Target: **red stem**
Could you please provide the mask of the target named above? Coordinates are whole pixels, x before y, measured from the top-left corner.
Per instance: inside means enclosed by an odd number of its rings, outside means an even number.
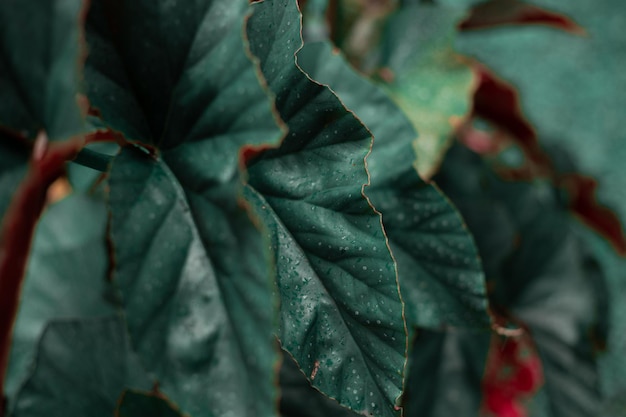
[[[65,172],[65,163],[74,158],[86,143],[91,142],[120,140],[118,135],[110,131],[101,131],[82,137],[77,137],[61,142],[48,143],[45,133],[40,133],[33,147],[33,153],[29,171],[17,190],[5,215],[0,230],[0,417],[4,417],[6,402],[4,395],[4,383],[8,365],[13,327],[18,310],[21,289],[36,224],[46,204],[46,197],[49,186]]]
[[[85,142],[81,139],[74,139],[61,143],[47,144],[45,134],[41,133],[38,138],[35,145],[30,169],[16,193],[7,211],[0,232],[0,392],[4,394],[4,382],[8,365],[12,331],[18,308],[21,288],[33,235],[37,221],[45,206],[47,189],[64,171],[65,162],[74,158]],[[0,415],[4,415],[4,410],[0,410]]]

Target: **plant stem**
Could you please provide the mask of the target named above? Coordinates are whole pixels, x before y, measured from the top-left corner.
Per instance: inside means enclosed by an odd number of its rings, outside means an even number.
[[[79,138],[48,145],[45,133],[40,133],[34,147],[30,170],[17,191],[8,209],[0,230],[0,393],[4,393],[4,381],[7,369],[11,343],[11,335],[18,308],[21,288],[33,235],[37,221],[45,205],[48,187],[64,172],[65,162],[75,156],[85,142]]]
[[[64,173],[66,162],[75,158],[86,143],[105,141],[118,141],[120,136],[110,131],[99,131],[83,137],[75,137],[62,142],[48,143],[46,134],[41,131],[34,143],[29,171],[15,194],[0,226],[0,417],[6,413],[6,399],[4,395],[4,383],[8,366],[13,328],[18,309],[21,289],[36,224],[45,206],[49,186]]]

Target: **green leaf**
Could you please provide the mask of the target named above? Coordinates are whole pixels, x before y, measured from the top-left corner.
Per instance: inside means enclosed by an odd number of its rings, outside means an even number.
[[[250,162],[247,197],[259,211],[264,222],[270,230],[276,261],[281,303],[280,340],[308,376],[317,369],[312,385],[359,413],[387,416],[397,415],[394,405],[402,386],[406,336],[394,265],[386,244],[379,217],[371,208],[361,192],[368,179],[363,160],[371,147],[371,136],[329,89],[313,82],[295,65],[294,54],[301,45],[300,16],[294,0],[261,3],[255,6],[248,28],[252,51],[261,61],[261,67],[271,89],[276,95],[277,108],[291,131],[279,149],[267,151]]]
[[[453,329],[438,331],[419,329],[411,351],[407,384],[403,401],[405,417],[446,417],[450,416],[479,415],[482,397],[480,383],[484,370],[490,338],[490,333],[479,334],[475,332]]]
[[[196,416],[275,416],[274,368],[277,356],[273,334],[275,309],[267,244],[240,198],[240,155],[244,147],[274,145],[283,135],[273,113],[271,99],[260,83],[256,65],[249,56],[242,32],[249,2],[240,0],[229,2],[207,1],[181,2],[95,2],[87,19],[87,37],[90,49],[86,75],[90,100],[100,109],[104,122],[130,139],[142,143],[156,155],[125,148],[113,164],[110,180],[111,230],[116,262],[115,280],[122,293],[131,338],[144,363],[158,376],[163,392],[180,406],[183,412]]]
[[[20,390],[13,416],[18,417],[53,417],[86,415],[96,417],[110,417],[116,409],[118,399],[122,391],[130,387],[138,389],[150,389],[151,382],[130,350],[122,320],[117,317],[110,318],[55,321],[48,325],[39,343],[38,354],[34,373]]]
[[[206,167],[216,177],[228,177],[237,167],[238,150],[241,145],[259,145],[278,141],[276,119],[271,113],[270,101],[260,84],[256,67],[248,56],[242,35],[247,1],[239,0],[228,2],[195,0],[191,2],[147,1],[131,2],[94,1],[87,20],[87,37],[90,53],[87,61],[86,76],[90,101],[101,111],[104,121],[111,127],[122,132],[127,138],[158,146],[165,150],[181,145],[185,147],[204,145],[214,147],[214,152],[223,152],[223,156]]]
[[[412,143],[417,135],[406,117],[379,87],[356,74],[342,57],[332,51],[329,43],[310,43],[298,54],[300,66],[314,79],[329,85],[340,98],[368,127],[374,136],[374,147],[367,160],[372,184],[365,191],[374,205],[383,215],[383,222],[397,265],[408,325],[435,328],[445,326],[487,326],[489,321],[486,311],[486,298],[483,273],[473,240],[456,211],[442,194],[432,185],[424,183],[419,177],[413,165]]]
[[[467,230],[459,214],[438,189],[407,177],[397,177],[395,189],[379,190],[371,193],[373,201],[378,201],[377,208],[389,215],[383,220],[390,237],[393,252],[401,273],[407,270],[405,278],[401,276],[403,297],[407,299],[407,313],[411,318],[411,324],[434,328],[442,326],[472,327],[486,329],[490,321],[487,311],[487,304],[484,273],[472,236]]]
[[[26,174],[28,166],[27,164],[30,151],[27,146],[0,133],[0,224],[20,183]]]
[[[531,227],[526,227],[521,250],[511,258],[506,270],[512,283],[528,282],[515,286],[521,290],[511,308],[514,314],[528,325],[541,357],[546,387],[553,416],[585,416],[598,414],[602,399],[595,353],[597,332],[594,328],[602,318],[597,311],[607,300],[597,292],[597,284],[603,282],[605,278],[594,259],[587,253],[579,236],[564,224],[559,231],[558,220],[544,212],[541,219],[536,219]]]
[[[106,299],[112,297],[111,290],[107,283],[108,258],[105,233],[107,214],[104,202],[80,195],[72,195],[48,207],[37,228],[21,296],[23,300],[14,326],[11,352],[6,383],[6,393],[10,400],[15,394],[18,387],[26,377],[35,356],[35,347],[47,322],[53,319],[89,317],[111,314],[114,310],[112,304]]]
[[[65,139],[85,130],[78,100],[82,78],[82,61],[84,54],[81,40],[82,34],[81,23],[85,1],[78,0],[37,0],[33,1],[7,0],[0,3],[0,125],[28,138],[34,139],[39,129],[45,129],[50,140]]]
[[[546,387],[552,412],[556,416],[598,415],[601,400],[595,352],[605,328],[607,296],[603,287],[605,278],[574,228],[569,214],[562,206],[555,189],[544,181],[504,181],[495,175],[492,167],[466,149],[454,147],[436,180],[453,200],[463,215],[474,234],[481,254],[486,261],[492,308],[507,313],[528,327],[541,357]],[[499,262],[488,261],[491,248],[499,248],[491,254]]]
[[[111,236],[115,246],[115,281],[121,291],[132,341],[144,364],[157,375],[161,389],[187,413],[196,416],[275,416],[276,390],[274,383],[274,369],[277,358],[273,333],[275,310],[266,242],[237,196],[239,190],[230,183],[220,187],[206,187],[210,182],[199,167],[203,161],[221,157],[198,151],[185,171],[179,163],[153,158],[138,149],[125,148],[115,160],[110,175]]]
[[[465,12],[465,7],[453,7],[425,2],[407,1],[387,21],[381,47],[382,55],[379,65],[385,75],[383,84],[389,95],[406,114],[419,134],[415,146],[417,157],[417,168],[423,178],[430,178],[436,171],[449,145],[454,128],[454,118],[464,117],[469,111],[475,82],[472,70],[452,48],[457,22]]]
[[[616,0],[595,3],[578,0],[563,2],[551,0],[534,0],[534,4],[562,13],[581,25],[589,36],[576,37],[563,32],[539,27],[506,28],[490,31],[477,31],[465,34],[458,39],[458,47],[468,54],[474,55],[522,92],[522,109],[544,145],[558,146],[568,150],[581,170],[598,181],[598,199],[613,208],[620,218],[626,218],[626,202],[624,188],[626,148],[623,144],[626,139],[623,123],[623,110],[626,106],[626,80],[622,75],[622,69],[626,63],[623,33],[626,17],[623,13],[615,13],[623,4]],[[612,334],[608,341],[607,353],[599,358],[602,388],[608,398],[622,398],[626,388],[626,336],[622,324],[626,316],[626,305],[622,301],[626,295],[625,279],[626,261],[615,253],[602,241],[594,244],[607,277],[612,305],[610,312]]]
[[[161,417],[181,417],[182,415],[175,407],[166,400],[157,396],[145,393],[134,391],[125,391],[119,401],[119,406],[116,412],[116,417],[136,417],[140,416]]]
[[[328,397],[313,387],[290,354],[283,351],[283,360],[281,365],[280,374],[281,399],[280,408],[282,417],[356,417],[361,415],[341,406],[334,400]]]

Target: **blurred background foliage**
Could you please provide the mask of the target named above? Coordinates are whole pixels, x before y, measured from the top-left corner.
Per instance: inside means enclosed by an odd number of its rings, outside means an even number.
[[[419,135],[414,141],[415,167],[423,179],[437,184],[458,208],[475,239],[485,269],[494,328],[493,335],[458,329],[417,329],[413,344],[405,403],[408,416],[484,415],[495,416],[626,416],[623,394],[626,388],[624,322],[626,317],[625,242],[622,220],[626,215],[624,130],[620,127],[626,105],[626,78],[621,70],[626,62],[626,41],[621,33],[626,17],[617,1],[521,1],[303,0],[305,43],[327,42],[359,73],[380,87],[405,114]]]
[[[626,241],[622,219],[626,218],[626,134],[620,125],[626,104],[626,48],[626,14],[618,0],[532,0],[300,0],[305,46],[297,53],[298,66],[314,80],[328,85],[375,137],[368,163],[372,182],[366,193],[379,209],[398,265],[402,290],[408,300],[405,311],[409,334],[409,360],[402,403],[407,417],[481,416],[486,417],[617,417],[626,415],[626,303]],[[33,406],[42,390],[58,400],[74,381],[58,369],[70,368],[74,352],[97,369],[107,368],[100,387],[83,387],[85,402],[73,402],[70,414],[96,407],[90,399],[116,405],[119,416],[133,416],[140,410],[153,410],[154,415],[181,415],[177,408],[159,396],[129,346],[129,336],[122,320],[95,318],[113,311],[121,301],[106,279],[107,266],[105,186],[102,173],[71,163],[67,175],[49,193],[50,204],[37,228],[23,293],[39,302],[23,307],[17,320],[7,386],[9,398],[22,389],[22,399],[11,405],[24,414],[35,413],[42,407],[62,415],[68,411],[60,401]],[[289,352],[282,350],[280,413],[287,417],[357,416],[309,384],[318,369],[304,374]],[[0,205],[9,200],[25,170],[26,148],[6,141],[1,146]],[[461,250],[431,246],[426,226],[460,243]],[[431,217],[410,221],[404,209],[410,205],[434,207]],[[463,256],[441,268],[426,268],[427,260],[453,259],[460,254],[471,260],[461,266]],[[490,318],[484,312],[481,261],[487,286]],[[118,151],[116,146],[98,144],[89,148],[110,156]],[[97,334],[111,342],[103,347],[89,346],[90,335]],[[88,321],[58,320],[44,330],[45,320],[79,315]],[[37,367],[24,383],[24,374],[38,351]],[[102,286],[94,289],[83,277],[97,274]],[[419,283],[403,278],[404,271],[420,273]],[[73,305],[61,302],[67,296],[81,301]],[[60,363],[54,347],[63,346]]]

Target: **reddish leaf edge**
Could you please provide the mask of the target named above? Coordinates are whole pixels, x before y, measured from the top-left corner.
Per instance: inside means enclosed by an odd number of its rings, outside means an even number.
[[[586,30],[570,18],[560,13],[553,11],[519,0],[511,0],[507,1],[497,0],[489,0],[473,7],[466,18],[459,23],[458,28],[462,31],[467,31],[487,29],[510,26],[525,26],[534,25],[545,26],[575,35],[583,36],[587,34]]]
[[[402,318],[404,326],[405,342],[404,355],[405,359],[402,374],[403,388],[394,402],[395,411],[401,411],[402,395],[406,381],[405,377],[408,365],[409,331],[406,321],[405,306],[400,287],[397,263],[390,246],[388,235],[383,224],[382,213],[376,209],[365,191],[371,184],[371,176],[368,168],[367,159],[372,153],[374,142],[374,136],[362,120],[351,110],[345,104],[331,87],[312,78],[298,63],[298,54],[304,46],[303,33],[303,15],[302,11],[305,6],[306,0],[289,0],[294,2],[299,12],[300,46],[294,51],[294,65],[309,81],[325,88],[334,96],[344,109],[359,123],[363,126],[370,136],[369,147],[363,159],[364,169],[367,176],[367,182],[361,185],[361,194],[370,208],[378,217],[380,226],[385,240],[385,244],[393,262],[397,292],[402,305]],[[244,184],[247,183],[246,173],[248,164],[266,151],[272,149],[280,147],[284,141],[288,139],[288,128],[273,104],[272,108],[283,132],[282,138],[276,144],[248,145],[241,148],[239,156],[240,170],[244,176]],[[254,214],[249,204],[244,198],[240,196],[239,205],[246,208],[253,222],[259,227],[264,227]],[[257,58],[251,54],[258,69],[258,74],[263,86],[268,92],[272,98],[276,96],[270,90],[260,69]],[[263,2],[265,0],[250,0],[251,4]],[[307,377],[310,381],[315,378]],[[246,42],[248,36],[244,35]],[[278,361],[279,366],[282,361]]]
[[[73,159],[87,143],[107,141],[116,141],[120,138],[112,131],[98,131],[82,136],[77,136],[61,142],[49,142],[45,131],[40,131],[33,144],[28,172],[16,191],[4,217],[0,229],[0,407],[0,417],[4,417],[6,410],[6,399],[4,395],[4,383],[8,366],[13,328],[18,309],[22,284],[25,274],[30,250],[37,222],[46,206],[49,187],[65,173],[65,163]]]
[[[391,257],[393,262],[397,292],[402,306],[402,318],[404,327],[405,341],[404,357],[405,359],[402,374],[403,387],[400,393],[394,402],[394,410],[398,411],[402,411],[402,393],[405,389],[407,368],[408,368],[409,338],[410,333],[407,325],[405,304],[400,285],[396,258],[391,248],[389,241],[389,237],[383,222],[383,214],[374,205],[367,194],[367,188],[371,186],[371,175],[368,166],[368,160],[373,150],[375,138],[367,125],[344,103],[339,95],[328,85],[313,79],[305,70],[301,68],[297,62],[297,55],[304,45],[304,42],[295,54],[296,60],[296,67],[305,75],[308,80],[329,90],[341,105],[370,135],[369,147],[363,159],[364,169],[367,176],[367,182],[361,185],[361,194],[374,214],[377,215],[387,250]],[[298,2],[295,3],[299,6],[301,26],[301,37],[302,35],[302,14]],[[340,54],[340,49],[333,47],[333,53]],[[362,77],[361,72],[353,67],[358,75]],[[415,168],[415,175],[419,175]],[[311,382],[314,379],[310,378]]]
[[[536,178],[545,178],[568,196],[567,207],[576,218],[608,242],[615,252],[621,256],[626,256],[626,230],[618,215],[610,208],[599,201],[597,195],[598,181],[587,175],[575,172],[562,173],[556,170],[553,161],[541,146],[535,128],[523,113],[519,92],[512,84],[500,78],[489,69],[480,63],[474,63],[474,69],[479,81],[474,97],[473,108],[467,122],[460,125],[457,131],[457,135],[461,143],[476,153],[487,156],[494,156],[512,144],[516,145],[523,151],[525,158],[524,164],[518,168],[504,167],[496,167],[496,171],[503,179],[513,181],[530,181]],[[471,127],[471,119],[485,119],[496,127],[496,132],[485,133]]]

